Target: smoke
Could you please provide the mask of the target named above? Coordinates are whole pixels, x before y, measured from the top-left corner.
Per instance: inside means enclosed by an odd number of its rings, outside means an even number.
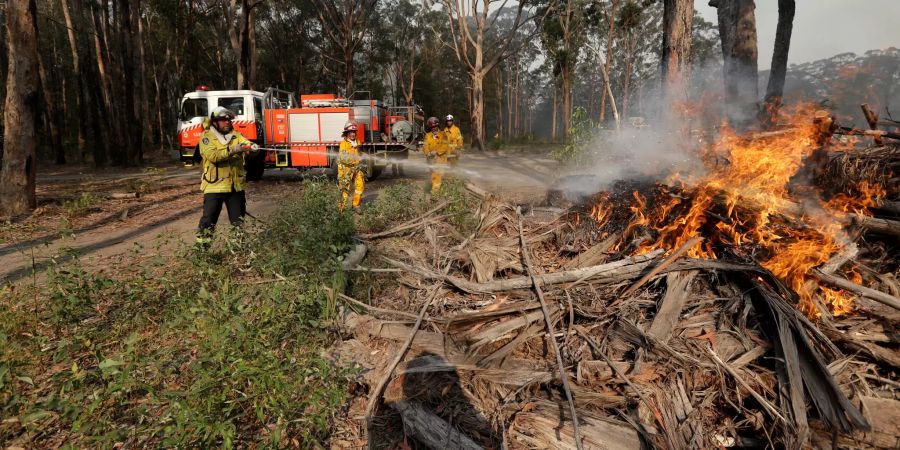
[[[713,63],[693,70],[691,85],[686,88],[691,100],[686,103],[667,100],[659,87],[658,81],[649,83],[657,86],[644,95],[642,109],[648,117],[622,117],[620,129],[598,129],[584,147],[576,164],[563,172],[557,187],[569,200],[576,201],[608,188],[614,183],[622,180],[651,182],[664,180],[670,175],[677,173],[682,180],[704,176],[706,170],[700,156],[709,136],[722,121],[723,113],[721,63]]]

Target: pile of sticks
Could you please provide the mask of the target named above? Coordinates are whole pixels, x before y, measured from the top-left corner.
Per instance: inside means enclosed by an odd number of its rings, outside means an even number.
[[[900,358],[896,331],[900,318],[898,267],[888,233],[858,230],[859,244],[810,273],[810,280],[854,292],[855,310],[850,314],[811,319],[798,312],[796,292],[751,260],[734,255],[714,260],[683,256],[705,238],[698,236],[680,248],[632,256],[619,231],[600,230],[577,209],[536,208],[525,211],[482,195],[478,228],[466,232],[438,219],[440,207],[393,230],[368,237],[367,267],[355,266],[369,288],[366,301],[331,292],[347,306],[342,316],[346,337],[331,356],[358,369],[361,394],[333,435],[332,447],[413,448],[597,448],[610,449],[760,447],[812,448],[896,448],[900,440]],[[840,268],[850,261],[862,269],[862,283],[845,279]]]

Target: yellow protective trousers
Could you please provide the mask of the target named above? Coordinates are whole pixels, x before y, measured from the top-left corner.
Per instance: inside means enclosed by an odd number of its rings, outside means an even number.
[[[351,166],[340,164],[338,166],[338,182],[342,197],[339,205],[342,210],[346,207],[351,192],[353,193],[352,204],[352,208],[358,208],[361,202],[361,198],[364,190],[365,177],[363,171],[357,166]]]
[[[435,155],[433,161],[432,160],[430,187],[429,192],[435,194],[439,192],[441,187],[442,182],[446,166],[448,165],[448,158],[446,154],[441,155]]]

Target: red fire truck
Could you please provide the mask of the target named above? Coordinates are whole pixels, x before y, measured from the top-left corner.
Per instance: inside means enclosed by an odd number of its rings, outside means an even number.
[[[218,106],[223,106],[235,113],[234,128],[265,149],[245,163],[249,180],[259,180],[267,168],[295,168],[302,170],[325,168],[336,170],[338,148],[343,127],[349,121],[354,121],[360,129],[357,135],[361,142],[362,151],[376,157],[366,160],[365,170],[368,178],[376,178],[391,160],[407,159],[410,150],[415,151],[421,147],[424,127],[422,111],[413,106],[387,107],[364,92],[357,93],[346,99],[333,94],[302,94],[298,103],[292,93],[271,88],[263,92],[248,90],[228,90],[214,91],[202,86],[195,91],[185,94],[181,103],[176,141],[182,161],[190,161],[198,149],[199,137],[207,123],[208,112]]]

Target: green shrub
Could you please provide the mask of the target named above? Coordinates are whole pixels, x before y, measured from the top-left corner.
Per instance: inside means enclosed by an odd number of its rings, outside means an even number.
[[[261,271],[271,273],[272,271],[282,274],[317,272],[334,270],[337,266],[337,257],[344,254],[350,247],[355,233],[352,212],[348,210],[341,211],[337,205],[341,194],[333,184],[321,182],[312,182],[305,185],[302,193],[298,199],[288,201],[269,217],[253,242],[253,247],[259,251],[260,255],[256,260]]]
[[[423,212],[424,201],[422,189],[413,182],[403,181],[384,188],[373,203],[363,208],[357,222],[360,232],[371,232],[384,230],[392,226],[414,218]]]
[[[89,192],[83,192],[80,196],[72,200],[63,201],[63,207],[68,217],[79,217],[87,214],[95,210],[101,199]]]
[[[589,144],[594,135],[595,129],[595,125],[588,115],[587,111],[582,107],[576,107],[572,115],[571,125],[567,137],[567,142],[565,146],[560,148],[555,149],[552,153],[553,158],[560,162],[573,162],[578,160],[583,154],[587,145]]]
[[[478,219],[475,214],[479,200],[466,189],[463,181],[454,177],[448,177],[443,180],[440,191],[434,197],[435,201],[448,201],[448,205],[442,212],[449,215],[448,221],[456,227],[457,231],[466,235],[472,232],[478,224]]]

